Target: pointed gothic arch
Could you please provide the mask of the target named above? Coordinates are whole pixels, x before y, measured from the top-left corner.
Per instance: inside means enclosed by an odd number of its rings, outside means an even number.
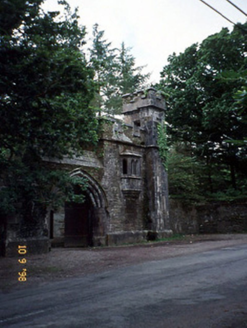
[[[65,203],[65,228],[64,243],[65,247],[85,247],[89,246],[100,245],[104,238],[107,228],[108,223],[107,200],[104,190],[96,180],[92,176],[82,169],[78,168],[73,170],[70,174],[72,176],[77,176],[85,178],[87,181],[87,190],[84,192],[85,196],[85,200],[82,204],[74,203]]]
[[[83,169],[77,168],[79,169],[75,169],[69,174],[72,176],[77,176],[82,177],[86,179],[88,184],[88,187],[86,191],[88,194],[93,204],[96,208],[107,208],[108,204],[107,203],[107,199],[104,191],[98,182],[90,175],[85,171],[81,170]]]

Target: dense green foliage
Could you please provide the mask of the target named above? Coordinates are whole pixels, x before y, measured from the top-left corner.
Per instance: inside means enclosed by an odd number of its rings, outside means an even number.
[[[42,0],[12,0],[1,2],[0,19],[0,118],[1,122],[0,137],[0,162],[2,185],[0,192],[0,210],[2,214],[9,214],[13,212],[21,213],[25,218],[35,216],[34,208],[52,205],[72,194],[71,184],[72,180],[65,172],[61,172],[46,166],[43,159],[47,157],[59,158],[80,153],[83,146],[97,143],[97,122],[94,111],[89,105],[94,95],[93,70],[89,67],[81,50],[85,36],[85,28],[79,26],[77,13],[71,13],[68,4],[63,0],[64,16],[60,17],[58,12],[45,13],[40,9]],[[79,181],[85,190],[85,180]]]
[[[239,79],[223,79],[224,72],[232,71],[243,74],[247,66],[247,34],[236,26],[231,33],[225,27],[220,33],[210,36],[199,45],[194,44],[178,55],[174,54],[169,57],[169,64],[165,66],[161,74],[162,78],[158,87],[165,93],[169,95],[167,119],[168,124],[169,144],[173,152],[177,142],[180,149],[178,154],[182,155],[184,151],[191,157],[191,170],[196,162],[201,168],[199,175],[195,176],[196,183],[199,187],[198,191],[188,192],[188,197],[195,194],[206,197],[225,198],[221,195],[231,195],[227,198],[243,195],[247,185],[246,168],[247,161],[246,156],[246,145],[237,143],[236,140],[242,140],[246,138],[247,124],[245,110],[240,110],[234,98],[238,97],[238,101],[242,102],[246,100],[243,87],[243,82]],[[180,160],[184,164],[182,171],[177,168],[178,175],[184,173],[181,189],[177,185],[175,194],[178,195],[184,192],[182,185],[187,186],[187,161]],[[174,165],[174,153],[172,153],[173,160],[171,166],[173,171]],[[246,23],[242,28],[247,28]],[[183,149],[181,153],[181,144]]]
[[[242,120],[246,125],[247,121],[247,70],[240,70],[239,72],[231,71],[227,71],[222,73],[221,75],[221,79],[226,82],[230,81],[239,82],[237,83],[241,85],[241,88],[234,93],[233,97],[236,103],[236,109],[241,117]],[[241,147],[246,147],[247,145],[247,135],[245,134],[244,133],[243,139],[232,139],[227,142],[232,143],[233,143]]]
[[[169,150],[167,158],[167,167],[169,174],[168,176],[169,180],[169,192],[171,196],[183,200],[189,199],[194,201],[198,201],[202,199],[202,196],[200,192],[199,176],[202,174],[203,168],[197,160],[195,156],[193,156],[183,143],[178,143],[172,145]]]

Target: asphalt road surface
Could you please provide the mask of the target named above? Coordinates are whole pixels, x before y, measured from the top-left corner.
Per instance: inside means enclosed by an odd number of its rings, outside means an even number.
[[[81,278],[75,278],[53,283],[46,284],[42,287],[35,287],[0,294],[0,327],[17,328],[34,328],[38,327],[53,328],[175,328],[247,328],[247,245],[238,245],[203,252],[155,261],[151,261],[101,273],[88,275]]]

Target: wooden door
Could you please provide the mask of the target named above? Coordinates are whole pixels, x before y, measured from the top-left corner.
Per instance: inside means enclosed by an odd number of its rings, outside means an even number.
[[[81,204],[79,203],[66,203],[65,208],[65,247],[87,247],[92,245],[92,220],[93,208],[90,199],[86,198],[85,202]]]

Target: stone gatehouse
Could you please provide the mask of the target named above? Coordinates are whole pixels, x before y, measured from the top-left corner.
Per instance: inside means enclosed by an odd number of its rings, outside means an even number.
[[[34,252],[44,252],[49,250],[50,243],[67,247],[79,246],[78,247],[131,243],[163,236],[171,233],[171,228],[169,220],[168,193],[167,175],[162,164],[157,143],[157,125],[164,119],[165,111],[165,100],[151,87],[145,92],[141,91],[123,96],[123,120],[109,117],[104,119],[103,129],[98,146],[97,151],[85,151],[83,156],[78,158],[58,160],[48,160],[57,164],[61,165],[73,175],[81,176],[87,178],[88,186],[84,203],[66,203],[64,207],[55,212],[49,209],[42,226],[46,233],[35,235],[24,240]],[[6,255],[13,253],[19,240],[15,238],[15,233],[8,227],[6,237]]]

